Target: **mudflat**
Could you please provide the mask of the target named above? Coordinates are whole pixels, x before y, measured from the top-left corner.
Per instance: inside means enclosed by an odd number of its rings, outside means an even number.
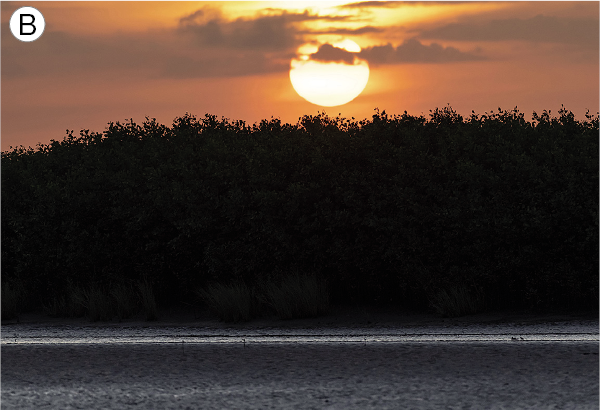
[[[126,408],[161,409],[326,408],[355,409],[418,408],[529,408],[598,409],[598,345],[591,343],[525,343],[503,344],[466,343],[347,344],[264,344],[255,345],[229,344],[202,344],[181,346],[175,343],[171,345],[60,345],[2,346],[2,408],[7,409],[40,409],[49,408],[72,409],[122,409]]]
[[[517,314],[446,320],[431,316],[399,316],[384,312],[338,313],[326,317],[296,321],[261,320],[245,324],[229,325],[210,320],[174,317],[155,324],[134,321],[118,324],[94,324],[78,321],[56,321],[52,323],[23,318],[21,323],[2,326],[2,407],[6,409],[80,409],[238,409],[271,408],[332,409],[527,408],[598,409],[599,374],[597,320],[589,317],[524,315]],[[289,334],[341,334],[358,329],[360,334],[376,333],[382,329],[400,334],[408,329],[419,329],[423,333],[468,332],[472,329],[515,329],[522,333],[533,329],[541,335],[566,329],[595,333],[595,340],[547,341],[514,337],[504,341],[428,341],[358,342],[329,342],[325,336],[321,342],[299,343],[292,336],[285,342],[242,343],[239,339],[217,343],[151,342],[137,343],[19,343],[20,334],[36,335],[49,330],[59,334],[65,330],[102,335],[103,328],[111,328],[110,332],[152,331],[158,327],[161,334],[168,334],[170,329],[195,329],[198,334],[230,331],[237,334],[268,334],[275,330]]]

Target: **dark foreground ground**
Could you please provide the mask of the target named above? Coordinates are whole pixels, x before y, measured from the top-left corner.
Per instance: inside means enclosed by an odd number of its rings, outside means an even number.
[[[85,332],[108,326],[121,326],[124,332],[144,328],[184,326],[199,332],[212,330],[293,329],[300,333],[318,329],[341,329],[356,326],[368,333],[384,327],[388,331],[421,328],[422,332],[471,328],[500,325],[555,329],[562,324],[578,321],[589,329],[598,329],[589,317],[562,315],[533,315],[518,313],[500,313],[453,319],[443,319],[430,315],[399,315],[388,312],[363,310],[350,312],[346,309],[322,318],[286,322],[265,319],[247,324],[227,325],[206,319],[172,316],[154,324],[133,321],[119,324],[92,324],[88,322],[56,320],[50,323],[35,317],[23,317],[21,324],[5,324],[2,329],[1,372],[3,409],[128,409],[246,409],[263,408],[401,409],[442,408],[515,409],[520,408],[599,409],[598,341],[553,341],[455,342],[447,341],[372,343],[239,343],[157,343],[88,343],[19,343],[19,332],[30,328],[30,335],[41,329],[80,329]]]

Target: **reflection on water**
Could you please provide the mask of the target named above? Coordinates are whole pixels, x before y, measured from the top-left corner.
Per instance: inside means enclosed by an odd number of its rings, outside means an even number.
[[[203,343],[221,344],[254,343],[357,343],[450,342],[484,342],[497,343],[540,342],[599,342],[598,323],[593,321],[585,321],[574,323],[523,325],[475,325],[447,327],[413,327],[347,328],[283,329],[273,328],[251,329],[219,329],[188,326],[156,327],[115,326],[57,326],[20,324],[2,327],[1,345],[20,344],[118,344]]]

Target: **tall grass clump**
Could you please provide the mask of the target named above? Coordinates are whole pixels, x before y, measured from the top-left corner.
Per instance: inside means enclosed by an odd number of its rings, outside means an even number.
[[[444,317],[458,317],[481,312],[483,309],[483,298],[479,292],[471,292],[464,286],[454,286],[447,290],[445,289],[438,291],[433,297],[431,301],[431,306],[436,312]]]
[[[115,303],[115,313],[119,320],[131,317],[139,311],[140,305],[138,296],[131,285],[120,284],[111,290],[111,295]]]
[[[22,289],[18,286],[14,284],[7,284],[2,285],[1,294],[1,316],[2,320],[14,319],[18,319],[20,311],[20,306],[22,302],[23,294]]]
[[[329,307],[329,297],[327,291],[325,282],[313,276],[296,274],[285,276],[281,279],[280,283],[269,282],[262,285],[262,298],[265,303],[274,310],[280,319],[290,319],[316,317],[326,313]]]
[[[87,288],[82,288],[75,286],[70,286],[65,294],[54,298],[45,307],[45,311],[49,316],[58,317],[77,317],[86,316],[91,321],[106,321],[112,319],[114,312],[114,304],[108,292],[97,286],[91,286]]]
[[[248,321],[253,317],[256,312],[256,303],[251,289],[244,282],[235,282],[229,285],[217,284],[210,285],[208,288],[197,291],[197,295],[207,304],[211,312],[217,316],[221,321],[228,322],[237,322]]]
[[[69,316],[67,313],[68,309],[67,307],[68,303],[66,298],[63,294],[62,296],[57,296],[53,297],[50,301],[43,303],[43,312],[47,315],[51,317],[64,317]]]
[[[104,290],[99,288],[90,288],[84,292],[84,298],[83,303],[87,310],[88,318],[92,321],[107,321],[112,319],[115,313],[114,304],[110,294]]]
[[[146,282],[138,282],[137,289],[132,285],[122,283],[107,289],[95,285],[85,288],[77,286],[71,286],[61,295],[53,297],[43,305],[44,311],[49,317],[81,317],[85,316],[91,321],[109,321],[116,317],[119,321],[133,316],[143,310],[147,320],[156,320],[158,316],[156,303],[151,285]]]
[[[146,317],[146,320],[150,321],[154,321],[158,320],[158,310],[153,290],[151,284],[146,280],[138,283],[138,287],[142,308]]]
[[[69,286],[64,293],[54,296],[50,300],[43,304],[43,309],[44,313],[51,317],[82,317],[86,315],[87,311],[87,298],[85,289],[75,286]]]

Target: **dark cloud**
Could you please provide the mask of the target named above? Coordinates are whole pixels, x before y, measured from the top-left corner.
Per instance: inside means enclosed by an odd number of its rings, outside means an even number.
[[[231,21],[227,20],[216,9],[202,8],[180,19],[177,33],[188,42],[191,48],[196,48],[199,52],[195,55],[172,56],[164,65],[160,75],[168,77],[185,78],[204,76],[235,76],[288,71],[291,58],[295,56],[296,48],[306,41],[305,36],[313,33],[304,29],[302,23],[318,20],[323,21],[338,22],[347,20],[348,16],[319,16],[307,11],[298,14],[276,9],[264,9],[262,14],[252,18],[239,18]],[[314,58],[323,61],[345,61],[352,64],[354,56],[347,57],[345,49],[333,54],[326,48],[314,54]],[[358,29],[357,34],[377,30],[374,28]]]
[[[182,79],[187,78],[212,77],[236,77],[278,72],[285,72],[289,71],[289,62],[294,55],[268,57],[260,53],[250,52],[248,53],[231,53],[224,57],[211,58],[210,54],[200,57],[178,56],[170,59],[163,64],[159,76],[161,77]]]
[[[375,27],[371,26],[366,26],[355,29],[338,28],[334,28],[323,30],[313,30],[301,31],[298,33],[315,35],[320,34],[327,34],[350,35],[360,35],[368,33],[380,33],[386,31],[382,28]]]
[[[261,73],[284,72],[289,71],[289,63],[295,52],[273,52],[252,50],[248,51],[194,47],[181,41],[175,33],[165,33],[161,35],[149,36],[122,35],[107,37],[83,37],[67,33],[46,30],[41,38],[31,43],[24,43],[17,40],[3,26],[2,39],[2,79],[33,77],[66,76],[75,76],[83,78],[112,73],[117,76],[128,75],[145,76],[149,78],[191,78],[256,75]]]
[[[144,33],[119,33],[108,36],[84,36],[80,34],[54,31],[49,26],[40,39],[32,43],[21,43],[10,34],[8,22],[2,23],[2,79],[59,75],[94,76],[100,74],[145,76],[155,78],[194,78],[220,76],[239,76],[288,71],[290,58],[294,57],[298,46],[306,42],[306,37],[316,33],[305,31],[304,22],[316,20],[338,22],[346,17],[320,17],[309,12],[294,13],[272,10],[255,18],[242,18],[231,21],[223,19],[218,9],[204,8],[181,18],[179,27],[173,30],[151,31]],[[450,47],[445,48],[435,44],[429,46],[423,45],[416,40],[409,40],[397,47],[390,45],[371,47],[359,53],[352,53],[325,44],[310,58],[320,61],[336,61],[352,64],[356,55],[372,63],[435,62],[474,60],[482,58]],[[381,29],[371,26],[356,29],[334,28],[323,32],[342,34],[359,34],[376,32]]]
[[[232,22],[227,22],[216,18],[201,24],[187,23],[180,28],[181,32],[191,35],[197,44],[210,47],[221,47],[237,49],[284,50],[298,45],[300,41],[295,31],[290,25],[290,20],[284,15],[259,17],[253,20],[238,19]]]
[[[23,43],[17,40],[11,35],[6,35],[4,24],[2,29],[2,77],[47,76],[65,74],[85,75],[84,73],[113,70],[134,70],[139,67],[145,67],[158,63],[164,46],[151,39],[124,35],[108,37],[83,37],[78,35],[46,29],[43,35],[33,43]]]
[[[418,4],[429,5],[434,5],[438,4],[449,5],[465,3],[474,3],[476,2],[462,1],[435,1],[430,1],[366,1],[346,4],[344,5],[338,6],[338,8],[347,9],[352,9],[356,8],[360,9],[375,8],[396,8],[408,5],[414,5]]]
[[[202,18],[206,15],[206,9],[199,9],[187,16],[180,18],[179,23],[181,25],[197,24],[197,21]]]
[[[48,28],[40,39],[32,43],[23,43],[15,39],[10,32],[7,22],[2,25],[2,79],[31,76],[72,75],[85,76],[100,72],[109,73],[137,72],[142,76],[173,78],[191,78],[225,76],[240,76],[289,71],[289,60],[295,55],[296,48],[304,41],[293,23],[319,18],[308,13],[260,16],[255,19],[240,19],[230,22],[220,19],[218,10],[204,8],[182,18],[178,29],[134,34],[121,33],[110,36],[83,36],[76,34],[54,31]]]
[[[299,28],[299,23],[318,20],[339,22],[348,20],[349,16],[318,16],[306,11],[302,13],[291,13],[281,10],[270,10],[274,14],[262,15],[252,18],[241,18],[231,21],[226,20],[219,16],[206,19],[206,9],[201,9],[181,19],[179,31],[192,36],[198,44],[210,47],[222,47],[234,49],[245,49],[278,51],[287,50],[299,46],[303,41],[302,35],[308,33]]]
[[[338,62],[352,65],[354,61],[356,54],[340,48],[335,47],[329,44],[324,44],[319,47],[318,51],[310,55],[310,59],[313,60],[325,62]]]
[[[269,15],[275,15],[284,14],[291,17],[295,22],[312,21],[319,20],[324,21],[341,22],[355,19],[351,16],[343,15],[344,16],[334,15],[317,15],[310,12],[312,11],[306,10],[301,13],[291,13],[284,9],[266,8],[261,10],[264,12],[269,12]]]
[[[424,45],[414,38],[406,40],[400,45],[396,47],[389,44],[364,48],[359,54],[360,57],[366,59],[369,63],[378,64],[417,63],[444,63],[462,61],[473,61],[486,59],[484,57],[470,53],[463,52],[453,47],[444,47],[438,44]]]
[[[494,20],[477,24],[469,23],[454,23],[433,29],[419,32],[419,37],[424,38],[463,41],[498,41],[515,40],[541,42],[567,43],[585,45],[597,48],[599,25],[598,18],[566,18],[538,15],[531,18],[523,19],[517,18]]]
[[[361,9],[366,8],[395,8],[401,6],[403,2],[391,1],[362,1],[364,2],[359,2],[342,5],[337,8],[357,8]]]

